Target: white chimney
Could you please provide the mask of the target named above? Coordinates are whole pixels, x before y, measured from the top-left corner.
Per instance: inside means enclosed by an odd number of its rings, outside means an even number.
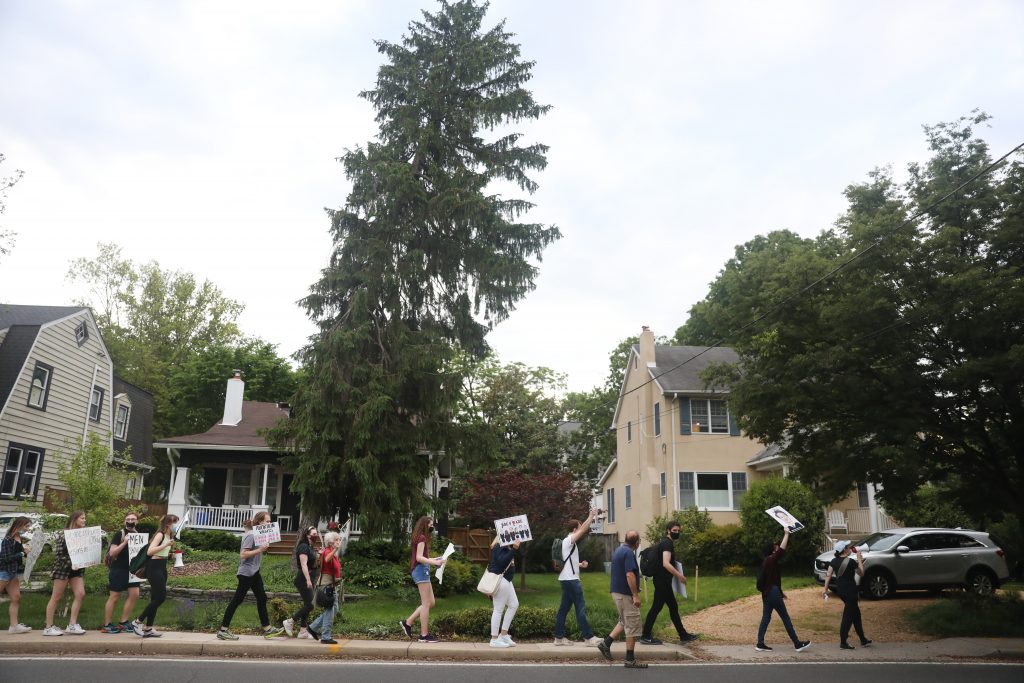
[[[235,370],[235,375],[227,381],[227,387],[222,425],[236,426],[242,421],[242,407],[245,383],[241,378],[241,370]]]

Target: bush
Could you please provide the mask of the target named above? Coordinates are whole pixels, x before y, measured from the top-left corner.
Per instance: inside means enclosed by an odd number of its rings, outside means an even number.
[[[896,501],[884,500],[886,510],[893,518],[898,519],[906,526],[949,528],[976,528],[976,522],[958,503],[950,491],[944,488],[929,484],[925,484],[912,494],[909,501]]]
[[[749,572],[748,568],[741,565],[727,565],[722,568],[722,574],[725,576],[746,576]]]
[[[610,560],[605,551],[606,546],[600,541],[594,538],[587,537],[578,547],[581,561],[587,561],[589,566],[582,571],[591,571],[604,572],[604,562]],[[550,543],[549,545],[549,560],[550,558]]]
[[[644,540],[651,544],[655,544],[665,537],[667,524],[672,520],[680,524],[680,537],[675,544],[676,559],[687,565],[691,564],[692,546],[692,540],[697,534],[706,531],[714,526],[711,516],[707,511],[702,511],[693,506],[684,510],[680,510],[656,517],[645,527]]]
[[[754,562],[755,558],[743,544],[741,528],[734,523],[721,526],[715,526],[695,534],[691,537],[689,545],[690,549],[686,564],[693,566],[701,566],[707,570],[718,571],[727,565],[750,564]]]
[[[159,518],[155,516],[146,516],[140,517],[136,528],[136,532],[141,533],[155,534],[159,525]]]
[[[485,639],[490,637],[490,628],[493,609],[488,600],[486,606],[458,611],[446,614],[433,621],[438,633],[448,636],[455,636],[474,639]],[[556,612],[555,608],[540,608],[522,605],[517,612],[510,627],[510,634],[517,638],[545,638],[550,636],[555,620]]]
[[[346,582],[372,589],[384,589],[401,585],[410,578],[406,565],[400,565],[360,556],[347,555],[343,564],[344,575]]]
[[[225,531],[184,529],[181,535],[181,541],[196,550],[217,551],[238,551],[240,547],[240,540],[239,536]]]
[[[359,540],[351,541],[346,548],[345,558],[362,558],[394,563],[409,559],[411,551],[408,543],[403,541],[373,540]]]
[[[780,504],[804,524],[804,529],[791,535],[784,562],[800,567],[806,567],[819,554],[824,524],[823,505],[806,486],[795,480],[779,478],[771,478],[753,482],[743,499],[741,513],[743,544],[753,558],[763,557],[761,550],[764,544],[781,539],[783,531],[778,523],[763,511]]]
[[[1017,596],[993,596],[981,597],[970,593],[966,593],[935,601],[910,616],[912,621],[923,634],[946,637],[1024,637],[1024,601]]]
[[[460,593],[464,594],[473,592],[484,570],[483,566],[474,564],[466,560],[456,559],[454,555],[446,562],[443,578],[443,583],[434,585],[435,596],[442,597],[452,594]]]

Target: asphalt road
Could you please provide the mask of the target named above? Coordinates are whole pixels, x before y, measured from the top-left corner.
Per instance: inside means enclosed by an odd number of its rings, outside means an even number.
[[[409,683],[427,681],[443,683],[518,683],[566,683],[576,681],[591,683],[609,683],[637,679],[649,683],[677,683],[681,680],[738,683],[793,683],[806,682],[853,683],[897,681],[901,683],[961,683],[965,680],[1020,683],[1024,678],[1024,664],[897,663],[697,664],[658,665],[642,671],[623,670],[622,665],[549,665],[511,664],[505,665],[424,663],[420,664],[341,661],[284,661],[254,660],[46,657],[0,657],[0,683],[62,682],[77,683],[132,681],[183,683],[272,683],[365,682]]]

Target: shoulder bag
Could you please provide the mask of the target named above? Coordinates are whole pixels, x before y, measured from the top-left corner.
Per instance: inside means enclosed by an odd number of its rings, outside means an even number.
[[[508,571],[514,561],[513,558],[501,573],[495,573],[488,570],[484,572],[479,581],[477,587],[478,591],[488,596],[493,596],[499,586],[504,573]]]
[[[322,561],[317,581],[317,588],[314,601],[317,606],[324,609],[330,608],[334,606],[336,597],[336,589],[332,579],[332,583],[327,585],[321,585],[321,581],[323,576],[323,565]]]

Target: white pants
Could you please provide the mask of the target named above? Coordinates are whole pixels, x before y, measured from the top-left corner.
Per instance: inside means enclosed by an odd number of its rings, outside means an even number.
[[[497,637],[499,633],[499,626],[501,631],[507,631],[514,617],[519,606],[517,595],[513,584],[506,579],[502,578],[496,591],[493,596],[493,611],[491,621],[491,632],[492,638]],[[504,611],[504,619],[501,618]]]

